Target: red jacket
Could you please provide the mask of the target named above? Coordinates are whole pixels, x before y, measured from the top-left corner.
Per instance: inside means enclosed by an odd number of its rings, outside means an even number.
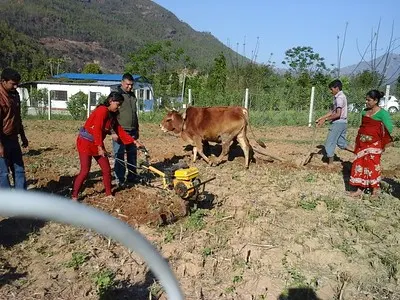
[[[98,156],[98,146],[102,146],[104,149],[104,144],[103,142],[107,134],[111,134],[111,128],[118,135],[123,144],[128,144],[136,142],[132,137],[125,132],[118,122],[116,117],[111,116],[106,106],[99,106],[91,113],[89,117],[86,121],[84,125],[85,130],[93,136],[94,140],[93,142],[78,136],[77,141],[77,146],[78,152],[86,153],[92,156]]]

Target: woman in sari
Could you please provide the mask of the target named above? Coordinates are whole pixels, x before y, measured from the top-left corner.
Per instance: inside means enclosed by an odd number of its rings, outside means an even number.
[[[354,152],[356,156],[352,166],[350,180],[350,185],[358,188],[355,192],[350,193],[351,196],[358,197],[362,195],[365,189],[370,188],[372,197],[376,197],[380,193],[381,170],[380,160],[386,145],[393,141],[391,135],[393,126],[390,115],[387,111],[379,107],[379,101],[385,94],[377,90],[371,90],[366,95],[366,108],[362,112],[362,121],[356,139]]]

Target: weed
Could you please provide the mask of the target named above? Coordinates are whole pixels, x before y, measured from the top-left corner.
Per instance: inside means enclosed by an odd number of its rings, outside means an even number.
[[[200,230],[204,228],[205,224],[204,218],[207,214],[206,215],[206,210],[202,209],[198,209],[192,213],[187,219],[185,225],[186,229],[197,230],[195,231]]]
[[[257,219],[262,216],[262,211],[259,209],[250,209],[252,210],[248,211],[248,217],[251,222],[253,222]]]
[[[205,247],[202,251],[202,256],[205,257],[209,256],[213,254],[213,249],[209,247]]]
[[[163,290],[162,286],[156,281],[154,281],[152,285],[149,287],[148,288],[149,293],[153,296],[156,297],[160,296],[162,294]]]
[[[347,240],[342,240],[344,241],[340,244],[336,246],[341,251],[348,256],[350,256],[358,252],[351,246]]]
[[[235,288],[234,286],[230,286],[226,288],[225,287],[225,292],[228,294],[234,293],[236,289]]]
[[[241,275],[235,275],[233,278],[232,282],[235,284],[239,283],[243,280],[243,276]]]
[[[245,259],[239,257],[235,257],[233,260],[232,264],[233,270],[242,270],[246,268],[247,267],[247,263],[246,263]]]
[[[317,204],[316,200],[314,199],[306,200],[308,199],[301,199],[298,205],[304,209],[307,210],[314,210],[316,208]]]
[[[88,254],[81,252],[74,252],[73,251],[71,260],[66,263],[66,267],[71,268],[72,268],[75,270],[79,269],[79,267],[83,265],[89,258]]]
[[[165,243],[169,243],[173,241],[175,238],[176,234],[174,229],[170,228],[168,228],[165,233],[164,237],[164,241]]]
[[[309,173],[311,174],[307,174],[307,175],[304,180],[306,181],[304,182],[311,182],[309,183],[315,182],[317,177],[316,176],[315,174]]]
[[[288,292],[288,288],[304,288],[304,287],[308,288],[313,285],[313,281],[314,283],[317,281],[313,279],[312,283],[308,282],[306,277],[298,270],[290,265],[288,260],[287,257],[290,252],[291,251],[287,251],[282,259],[282,264],[284,268],[287,272],[289,276],[290,276],[288,281],[287,288],[282,294],[287,296]],[[314,284],[314,287],[318,285]]]
[[[394,279],[397,283],[398,278],[397,277],[398,271],[399,273],[400,262],[400,258],[396,254],[391,252],[388,252],[383,255],[379,255],[382,264],[386,267],[389,279]]]
[[[115,282],[115,275],[112,270],[104,269],[96,273],[95,273],[93,277],[97,292],[100,296],[103,295],[114,286]]]
[[[335,198],[329,197],[321,197],[320,200],[324,202],[325,202],[326,205],[328,210],[332,212],[334,212],[338,211],[341,205],[341,200]]]

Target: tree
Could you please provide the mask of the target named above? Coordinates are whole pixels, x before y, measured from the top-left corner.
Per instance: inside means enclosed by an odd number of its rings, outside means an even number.
[[[226,59],[223,53],[220,53],[219,56],[214,59],[214,65],[210,73],[208,80],[208,87],[214,92],[223,95],[225,94],[225,90],[227,78],[227,74]]]
[[[396,81],[395,90],[395,94],[398,99],[399,99],[400,95],[400,75],[399,75]]]
[[[70,113],[75,120],[83,120],[86,118],[88,95],[81,91],[77,93],[73,95],[72,95],[67,103],[67,108]]]
[[[170,41],[166,42],[156,42],[147,44],[137,51],[129,55],[129,61],[126,68],[127,72],[139,74],[152,80],[154,79],[154,75],[161,72],[170,71],[173,69],[182,68],[190,63],[190,58],[184,54],[184,49],[174,47]]]
[[[62,66],[65,62],[66,61],[62,58],[51,58],[53,57],[49,58],[48,57],[47,62],[48,63],[50,70],[50,75],[53,76],[61,73],[62,71]]]
[[[285,52],[285,59],[282,64],[288,65],[290,69],[295,75],[299,75],[303,73],[307,73],[311,78],[314,74],[322,72],[329,71],[325,64],[325,59],[318,54],[314,52],[313,48],[308,46],[297,46],[299,47],[294,47],[290,49]]]
[[[365,70],[360,73],[352,77],[352,84],[357,87],[361,88],[365,90],[373,89],[377,87],[379,83],[381,77],[379,73],[370,71],[371,70]]]
[[[102,74],[102,71],[100,65],[96,63],[86,63],[82,71],[82,73],[89,74]]]

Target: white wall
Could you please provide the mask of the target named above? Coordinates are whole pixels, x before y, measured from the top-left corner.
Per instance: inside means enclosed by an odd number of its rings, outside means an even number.
[[[82,92],[88,95],[92,92],[100,93],[107,96],[111,91],[111,86],[82,85],[78,85],[58,84],[53,84],[37,83],[37,90],[44,89],[48,89],[48,95],[50,98],[50,91],[67,91],[67,99],[70,99],[71,96],[81,91]],[[51,105],[52,109],[67,109],[67,105],[66,101],[60,101],[51,99]]]

